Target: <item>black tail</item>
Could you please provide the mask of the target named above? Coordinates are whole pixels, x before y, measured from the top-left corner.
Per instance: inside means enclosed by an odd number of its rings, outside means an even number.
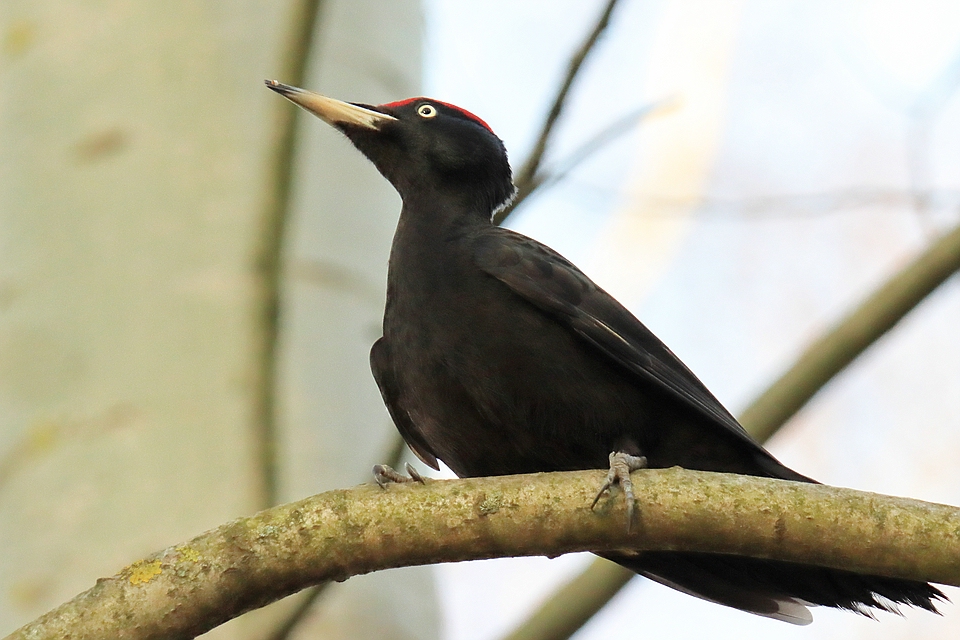
[[[827,606],[844,609],[871,616],[871,609],[898,612],[896,605],[901,604],[922,608],[937,613],[935,602],[948,599],[941,591],[929,583],[859,574],[852,572],[806,565],[728,555],[679,552],[643,552],[636,556],[606,555],[608,559],[651,579],[694,596],[755,614],[798,624],[807,624],[813,620],[807,605]]]

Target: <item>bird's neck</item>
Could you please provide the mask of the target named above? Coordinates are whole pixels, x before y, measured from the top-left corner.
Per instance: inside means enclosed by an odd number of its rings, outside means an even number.
[[[505,170],[501,172],[480,171],[445,174],[438,172],[406,173],[391,180],[404,202],[404,212],[416,213],[418,217],[425,217],[432,223],[442,225],[448,223],[456,225],[489,224],[494,210],[510,199],[516,190],[510,178],[509,164]]]
[[[429,246],[435,243],[444,242],[483,227],[490,227],[494,206],[481,195],[467,191],[451,190],[447,193],[441,188],[425,193],[416,193],[403,198],[403,205],[396,235],[411,236],[404,244],[416,246]]]
[[[405,308],[429,308],[436,299],[449,293],[449,285],[459,283],[470,269],[470,258],[464,250],[462,240],[490,225],[489,212],[479,209],[460,198],[446,198],[434,193],[433,197],[405,199],[391,249],[388,273],[388,308],[395,304]]]

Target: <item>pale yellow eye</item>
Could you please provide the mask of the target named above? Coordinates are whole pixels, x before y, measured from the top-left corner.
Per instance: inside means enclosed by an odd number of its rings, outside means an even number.
[[[424,118],[434,118],[437,114],[437,110],[433,105],[429,104],[424,104],[417,108],[417,114]]]

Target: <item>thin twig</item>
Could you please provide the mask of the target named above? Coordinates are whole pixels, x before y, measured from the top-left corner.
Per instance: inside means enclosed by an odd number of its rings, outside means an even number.
[[[643,120],[655,114],[664,112],[675,104],[675,100],[669,99],[642,106],[632,111],[610,124],[578,147],[563,160],[557,163],[558,168],[554,170],[545,170],[537,173],[532,179],[532,183],[527,198],[534,192],[553,185],[567,177],[574,169],[594,155],[627,133]],[[515,198],[510,206],[515,206],[520,203]]]
[[[538,172],[555,126],[565,106],[568,94],[581,69],[582,65],[597,43],[609,24],[611,15],[619,0],[609,0],[590,34],[570,60],[567,71],[541,129],[539,136],[528,158],[518,172],[515,181],[517,188],[517,194],[512,205],[499,211],[494,218],[494,224],[501,224],[520,201],[527,197],[534,187],[534,178]]]
[[[782,219],[809,219],[839,212],[851,213],[867,207],[881,206],[889,209],[913,206],[918,198],[924,199],[930,209],[942,211],[955,211],[960,209],[960,189],[928,189],[919,193],[906,189],[891,189],[871,187],[848,187],[817,192],[770,195],[737,198],[691,197],[672,197],[656,196],[634,192],[625,194],[633,201],[642,203],[642,216],[646,218],[675,218],[680,211],[696,210],[691,214],[697,218],[710,220],[737,216],[739,221]],[[610,191],[596,186],[579,185],[603,193]]]

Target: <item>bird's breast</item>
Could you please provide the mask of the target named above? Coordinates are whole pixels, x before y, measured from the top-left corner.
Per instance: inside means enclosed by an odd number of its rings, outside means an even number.
[[[560,469],[604,467],[607,455],[628,422],[635,428],[643,399],[618,369],[590,352],[581,340],[509,290],[496,279],[467,264],[449,260],[441,278],[427,272],[414,281],[392,282],[384,322],[384,334],[391,346],[395,374],[414,423],[438,457],[460,475],[491,475]]]

